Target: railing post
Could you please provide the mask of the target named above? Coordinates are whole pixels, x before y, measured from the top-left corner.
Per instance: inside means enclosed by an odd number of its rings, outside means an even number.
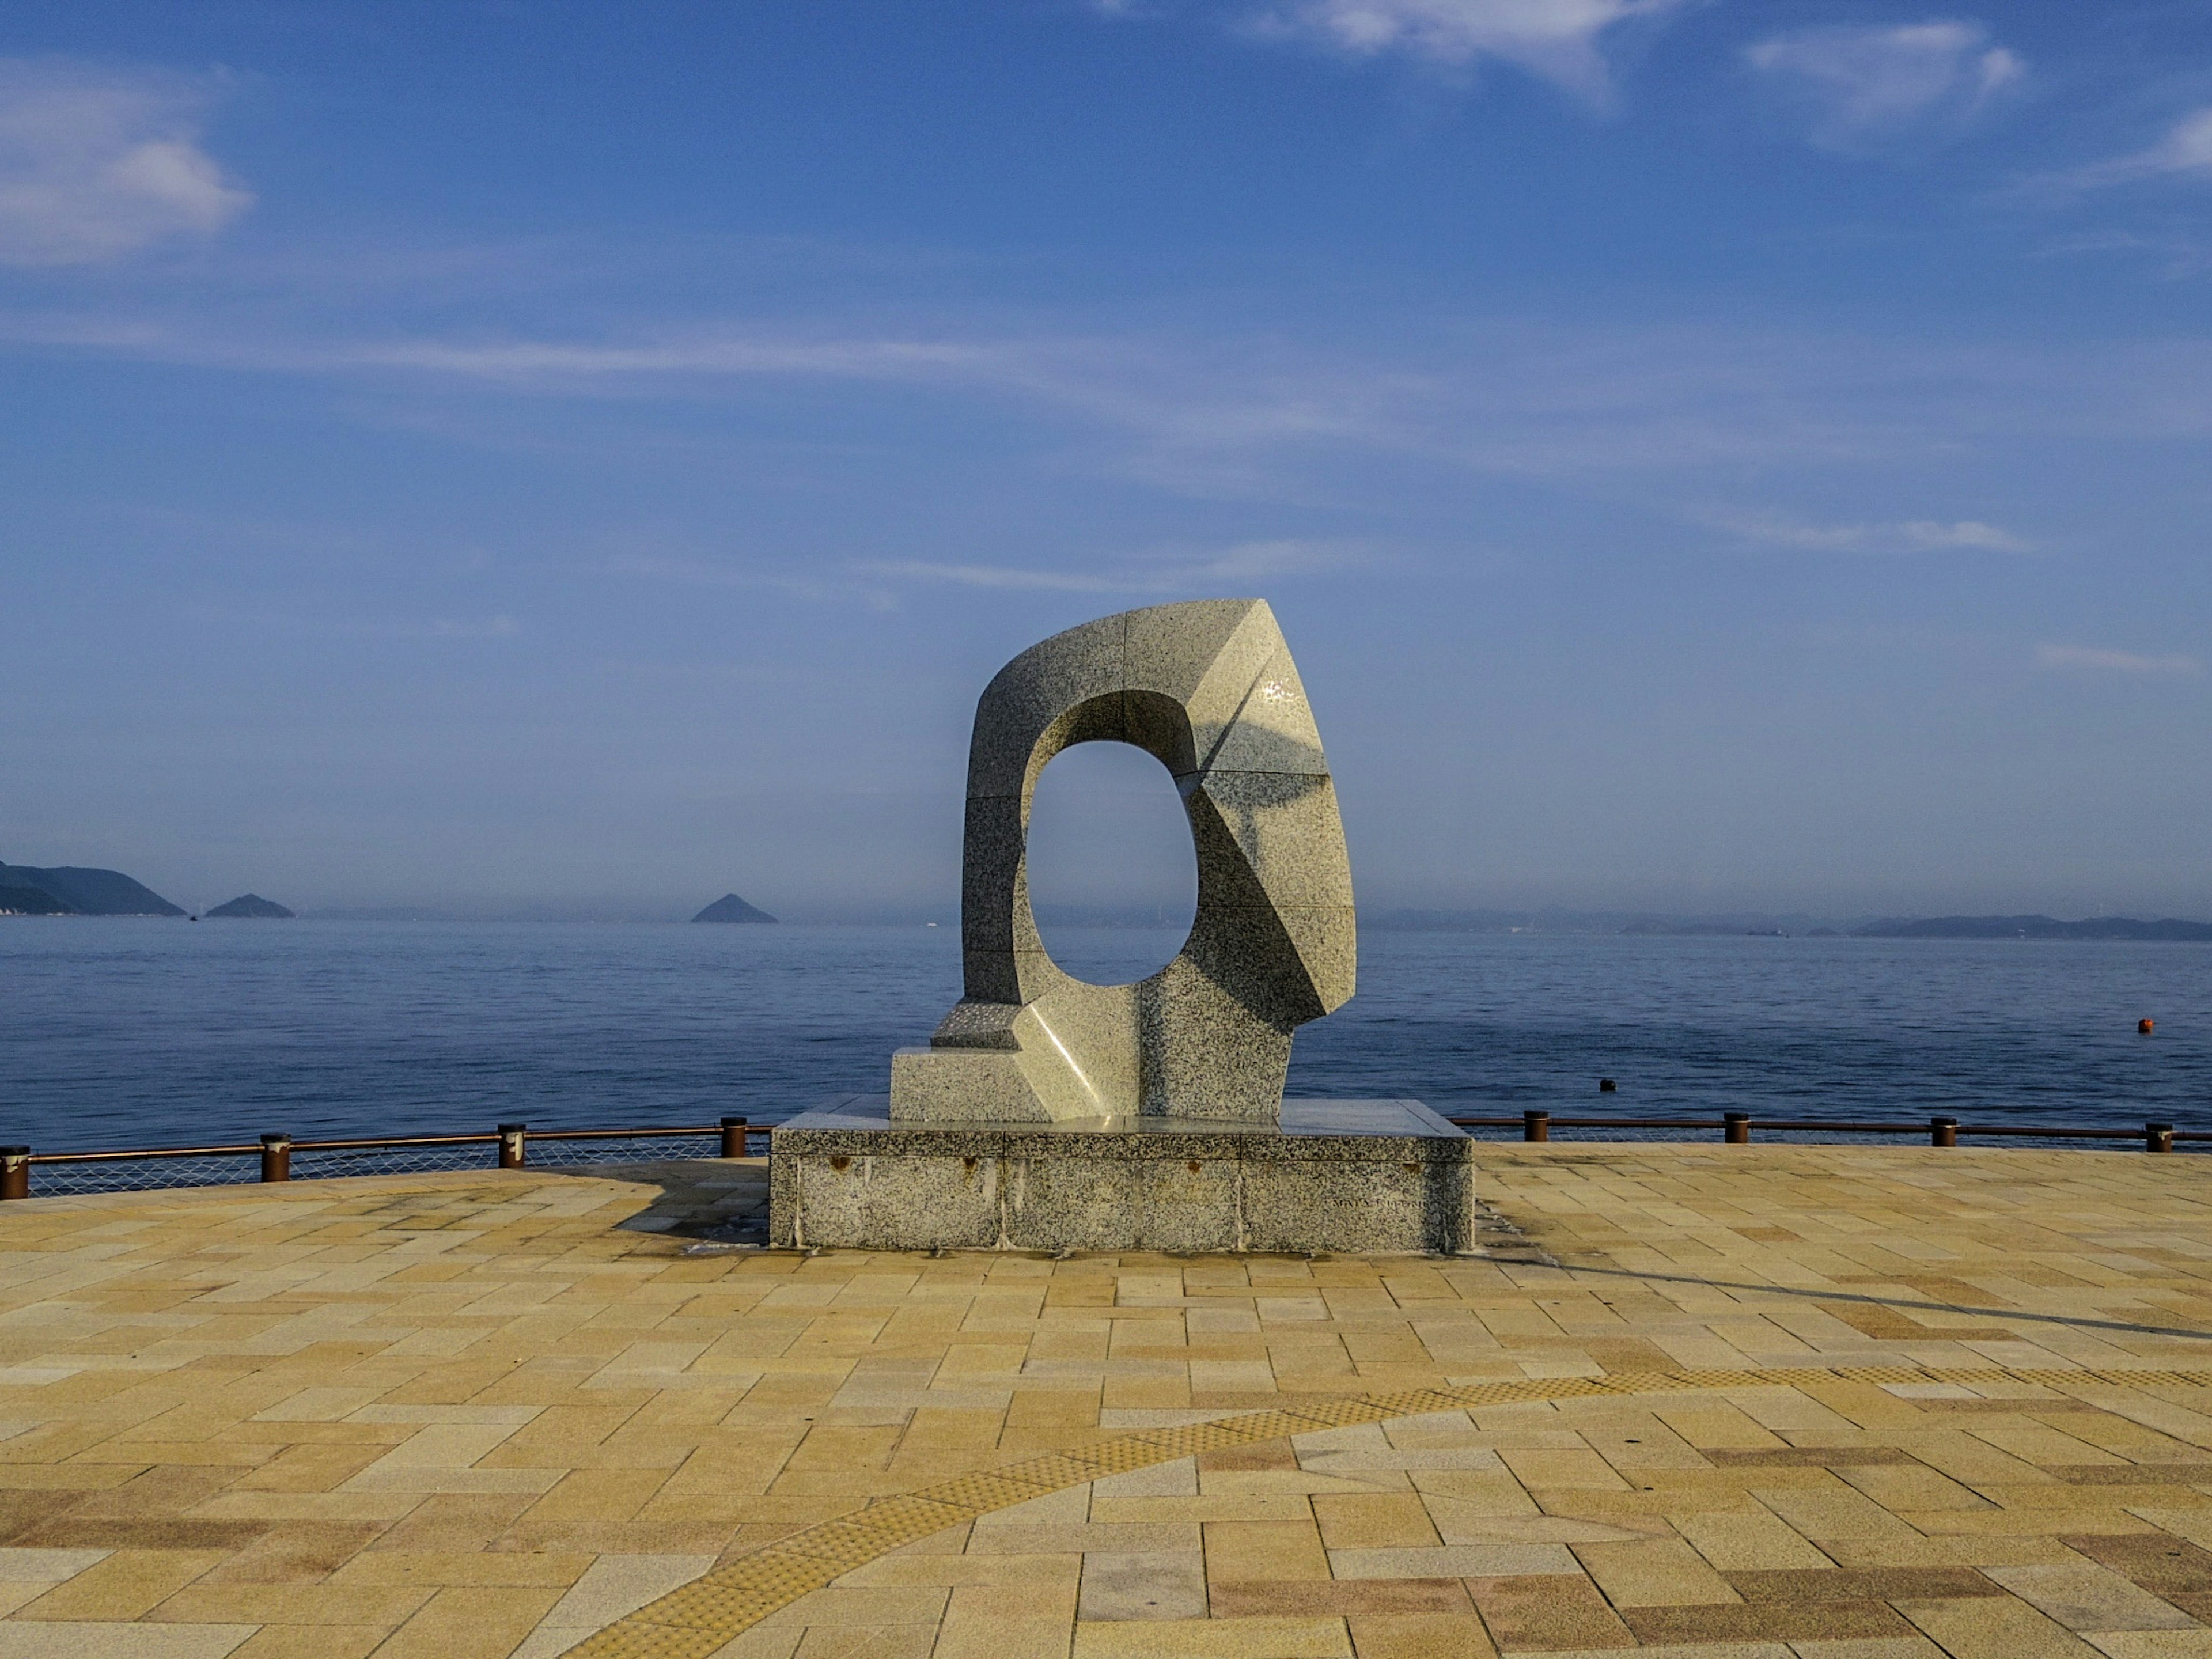
[[[2152,1122],[2145,1125],[2145,1151],[2154,1153],[2171,1153],[2173,1149],[2173,1126],[2170,1123]]]
[[[720,1118],[721,1144],[720,1156],[726,1159],[744,1158],[747,1149],[747,1119],[742,1115],[725,1115]]]
[[[1929,1121],[1930,1145],[1936,1147],[1956,1147],[1958,1120],[1953,1116],[1931,1116]]]
[[[1741,1112],[1724,1112],[1723,1116],[1723,1133],[1725,1144],[1745,1145],[1749,1144],[1751,1117],[1749,1114]]]
[[[31,1149],[27,1146],[0,1146],[0,1200],[26,1199],[30,1195],[28,1159]]]
[[[1550,1114],[1547,1110],[1524,1109],[1523,1116],[1524,1130],[1524,1140],[1528,1142],[1549,1142]]]
[[[496,1127],[500,1139],[499,1155],[499,1167],[504,1170],[516,1170],[525,1167],[526,1158],[525,1141],[526,1125],[520,1123],[503,1123]]]
[[[292,1139],[288,1133],[265,1133],[261,1136],[260,1180],[264,1182],[289,1182],[291,1178],[290,1165]]]

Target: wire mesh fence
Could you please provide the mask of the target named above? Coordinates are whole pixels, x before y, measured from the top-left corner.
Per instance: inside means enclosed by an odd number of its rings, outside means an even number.
[[[252,1158],[239,1156],[211,1157],[202,1156],[123,1164],[61,1164],[40,1166],[32,1179],[30,1196],[54,1196],[252,1183],[259,1180],[258,1163]]]
[[[532,1165],[570,1166],[617,1163],[656,1162],[666,1159],[709,1158],[718,1156],[718,1135],[703,1130],[695,1136],[637,1140],[618,1136],[610,1136],[547,1140],[533,1137],[529,1146],[529,1160]]]
[[[75,1195],[374,1176],[462,1172],[533,1166],[559,1168],[739,1157],[750,1151],[745,1120],[726,1117],[719,1126],[528,1132],[523,1126],[502,1125],[498,1132],[299,1143],[272,1135],[256,1146],[35,1154],[28,1147],[0,1147],[0,1199]],[[2212,1151],[2212,1130],[2178,1130],[2170,1124],[2102,1128],[1934,1119],[1882,1123],[1759,1117],[1740,1112],[1707,1120],[1568,1115],[1528,1110],[1518,1116],[1451,1115],[1449,1121],[1476,1139],[1495,1141],[1615,1141],[1920,1146],[1992,1145],[2039,1149],[2097,1147],[2163,1153]]]
[[[262,1144],[88,1152],[35,1153],[27,1146],[0,1147],[0,1200],[293,1182],[349,1176],[462,1172],[535,1166],[566,1168],[744,1156],[750,1129],[743,1118],[726,1118],[719,1126],[528,1132],[524,1126],[501,1125],[497,1132],[296,1143],[281,1135],[263,1136]]]
[[[1570,1115],[1531,1109],[1515,1116],[1452,1115],[1447,1120],[1476,1139],[1545,1143],[1553,1141],[1686,1142],[1720,1140],[1726,1144],[1836,1145],[1957,1146],[1966,1145],[2044,1150],[2096,1148],[2165,1153],[2212,1151],[2212,1132],[2177,1129],[2171,1122],[2106,1127],[1966,1120],[1942,1115],[1912,1121],[1866,1121],[1810,1118],[1764,1117],[1746,1112],[1730,1112],[1716,1118],[1643,1118],[1624,1115]]]

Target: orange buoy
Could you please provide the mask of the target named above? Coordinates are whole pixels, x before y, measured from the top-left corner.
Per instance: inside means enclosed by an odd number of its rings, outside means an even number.
[[[2137,1030],[2140,1035],[2151,1035],[2154,1030],[2154,1021],[2149,1018],[2142,1018],[2138,1021]]]

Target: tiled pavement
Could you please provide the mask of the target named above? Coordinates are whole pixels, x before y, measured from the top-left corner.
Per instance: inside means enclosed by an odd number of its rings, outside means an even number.
[[[1486,1148],[1481,1189],[1502,1218],[1480,1260],[797,1255],[704,1243],[758,1200],[758,1165],[685,1165],[655,1182],[538,1171],[375,1179],[6,1205],[0,1237],[0,1656],[629,1656],[793,1659],[1328,1656],[1332,1659],[1646,1650],[1698,1659],[2212,1659],[2212,1160],[2117,1152],[1560,1146]]]

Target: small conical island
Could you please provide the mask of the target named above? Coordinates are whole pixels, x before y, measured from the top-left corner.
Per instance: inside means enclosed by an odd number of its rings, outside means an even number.
[[[776,923],[776,918],[744,901],[734,893],[729,893],[702,910],[691,919],[696,923]]]
[[[288,908],[251,892],[204,912],[209,919],[293,919],[296,914]]]

